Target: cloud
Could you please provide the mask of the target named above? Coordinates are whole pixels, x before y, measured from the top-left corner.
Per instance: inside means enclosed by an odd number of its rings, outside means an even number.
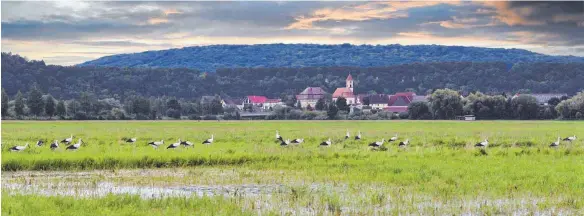
[[[484,2],[485,5],[490,6],[496,9],[496,18],[501,22],[511,26],[518,25],[541,25],[559,23],[564,23],[577,25],[578,22],[584,21],[584,1],[560,2],[549,1],[547,2],[492,2]]]

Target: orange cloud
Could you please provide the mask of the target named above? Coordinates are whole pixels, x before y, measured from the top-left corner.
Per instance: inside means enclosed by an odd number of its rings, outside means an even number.
[[[151,25],[156,25],[166,23],[170,22],[169,21],[169,20],[164,18],[151,18],[146,22]]]
[[[546,24],[543,22],[525,19],[524,17],[532,13],[533,13],[533,9],[528,7],[522,7],[514,9],[510,8],[509,2],[488,1],[482,3],[486,5],[496,9],[496,14],[494,18],[501,22],[506,24],[510,26],[519,25],[539,25]]]
[[[164,10],[163,12],[165,16],[171,15],[174,14],[182,14],[182,12],[175,9],[166,9],[168,10]]]

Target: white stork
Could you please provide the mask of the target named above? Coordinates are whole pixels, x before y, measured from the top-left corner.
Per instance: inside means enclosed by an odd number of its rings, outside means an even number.
[[[284,141],[284,140],[279,144],[282,146],[288,146],[290,144],[290,140],[288,139]]]
[[[49,148],[53,150],[58,148],[59,147],[59,143],[58,140],[56,140],[49,146],[51,147]]]
[[[476,144],[475,143],[475,147],[487,147],[489,143],[487,138],[486,140],[485,138],[485,140]]]
[[[124,138],[123,140],[128,143],[135,143],[137,140],[137,138],[133,137],[135,138]]]
[[[398,137],[398,136],[397,132],[394,136],[389,139],[389,142],[397,141]]]
[[[44,143],[44,141],[42,140],[38,140],[36,144],[38,146],[42,146]]]
[[[576,140],[577,139],[576,135],[572,135],[574,136],[564,138],[563,141],[567,141],[571,142]]]
[[[381,141],[377,141],[369,144],[369,146],[374,147],[381,147],[383,144],[385,140],[384,141],[384,137]]]
[[[180,145],[181,141],[179,138],[178,141],[169,145],[167,148],[167,149],[171,149],[178,148]]]
[[[276,130],[276,135],[275,136],[277,140],[283,141],[283,139],[280,135],[278,130]]]
[[[295,144],[299,144],[303,142],[304,140],[304,138],[300,139],[302,138],[298,138],[291,141],[291,143]]]
[[[181,141],[180,144],[186,147],[190,147],[188,146],[192,147],[194,144],[192,142],[188,141]]]
[[[355,140],[359,140],[363,137],[361,137],[361,133],[359,130],[358,133],[355,137]]]
[[[320,146],[330,146],[332,143],[330,138],[327,138],[329,139],[325,141],[321,143],[320,142]]]
[[[347,128],[345,139],[346,139],[350,138],[350,134],[348,129]]]
[[[66,149],[69,150],[76,150],[80,148],[82,141],[81,139],[78,139],[78,142],[74,144],[67,147]]]
[[[401,147],[407,147],[409,144],[409,139],[405,139],[407,140],[400,142],[398,146]]]
[[[23,146],[15,146],[10,148],[10,151],[17,152],[19,152],[24,150],[28,147],[29,143],[28,142]]]
[[[164,140],[159,140],[161,141],[154,141],[147,143],[150,145],[154,147],[155,148],[159,148],[157,147],[164,144]]]
[[[562,138],[559,137],[558,136],[556,141],[551,143],[550,146],[551,147],[558,147],[560,143],[560,139]]]
[[[212,133],[211,138],[207,139],[206,140],[201,143],[203,144],[209,144],[213,143],[214,139],[214,135]]]
[[[73,140],[73,136],[71,133],[70,137],[64,139],[60,142],[63,143],[70,144]]]

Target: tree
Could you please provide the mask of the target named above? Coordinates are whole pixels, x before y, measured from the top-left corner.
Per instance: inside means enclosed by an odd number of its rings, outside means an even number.
[[[460,95],[455,91],[448,89],[438,89],[430,96],[429,101],[431,105],[431,109],[433,113],[433,117],[436,119],[454,119],[458,115],[462,115],[462,105]]]
[[[62,100],[58,102],[56,108],[56,115],[57,115],[62,118],[66,115],[66,108],[65,104],[63,100]]]
[[[298,100],[295,106],[296,108],[301,109],[302,108],[300,100],[299,102]]]
[[[528,95],[519,95],[519,96],[512,99],[511,102],[511,109],[514,118],[521,119],[521,120],[536,119],[538,114],[539,106],[535,97]]]
[[[309,103],[306,107],[306,110],[313,111],[313,109]]]
[[[5,88],[2,88],[1,97],[1,115],[3,117],[7,116],[8,104],[9,98],[4,89]]]
[[[370,98],[367,96],[362,98],[363,102],[362,100],[363,105],[368,106],[370,105]]]
[[[336,106],[335,104],[331,103],[330,103],[328,107],[327,113],[328,119],[332,120],[337,118],[337,115],[339,110]]]
[[[573,97],[560,102],[555,108],[557,112],[563,120],[564,119],[580,119],[584,118],[582,116],[584,112],[584,90]]]
[[[214,115],[222,114],[224,112],[223,107],[221,101],[221,100],[217,95],[211,102],[211,113]]]
[[[86,92],[82,92],[80,95],[78,102],[79,102],[81,110],[87,114],[90,114],[93,105],[93,101],[91,97],[90,93]]]
[[[562,101],[560,99],[556,97],[553,97],[551,98],[547,101],[548,105],[554,106],[554,107]]]
[[[348,107],[347,102],[345,98],[343,97],[338,97],[335,103],[337,108],[342,111],[347,111],[348,113],[349,109],[349,105]]]
[[[320,98],[317,102],[315,106],[316,110],[317,110],[321,111],[326,109],[326,104],[324,98]]]
[[[19,91],[18,91],[15,97],[14,110],[17,117],[21,117],[25,114],[24,111],[25,106],[24,101],[24,99],[22,93]]]
[[[167,101],[167,109],[166,114],[167,116],[172,118],[179,119],[181,116],[181,108],[180,104],[177,99],[173,98]]]
[[[28,94],[27,106],[29,107],[30,113],[36,116],[40,115],[43,113],[44,107],[44,102],[42,98],[42,93],[35,84],[31,88]]]
[[[408,105],[408,115],[409,119],[415,119],[413,120],[424,119],[431,119],[432,115],[429,104],[427,102],[421,101],[416,101],[418,102],[413,102]]]
[[[56,111],[56,106],[54,98],[49,94],[46,98],[44,103],[45,105],[45,109],[44,107],[45,112],[49,118],[51,118],[55,115]]]

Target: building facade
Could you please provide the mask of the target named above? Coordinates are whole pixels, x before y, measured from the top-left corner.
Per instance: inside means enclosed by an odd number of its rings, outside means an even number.
[[[296,98],[300,103],[302,108],[306,108],[309,104],[313,109],[315,107],[318,100],[325,97],[326,92],[321,88],[319,87],[307,87],[306,89],[296,96]]]
[[[356,104],[357,102],[356,97],[354,94],[354,84],[352,76],[349,74],[346,80],[346,86],[342,88],[337,88],[333,94],[332,97],[333,101],[336,101],[340,97],[342,97],[346,99],[348,105]]]

